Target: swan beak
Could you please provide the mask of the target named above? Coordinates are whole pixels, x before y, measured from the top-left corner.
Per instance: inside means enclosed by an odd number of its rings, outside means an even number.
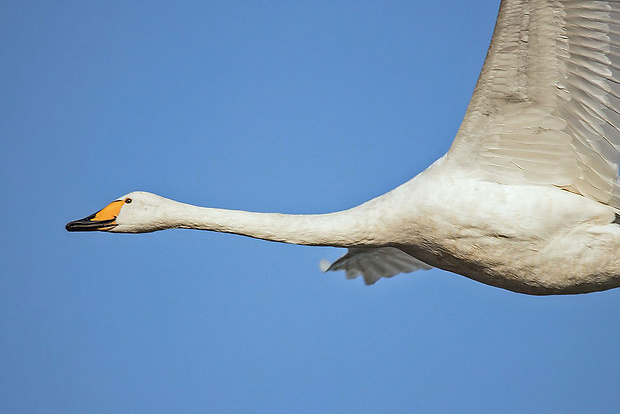
[[[70,232],[81,231],[108,231],[117,226],[115,221],[124,202],[123,200],[116,200],[98,212],[83,219],[70,222],[65,226],[66,230]]]

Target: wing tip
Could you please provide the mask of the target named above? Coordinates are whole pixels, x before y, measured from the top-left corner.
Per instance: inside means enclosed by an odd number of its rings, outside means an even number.
[[[325,259],[321,259],[319,263],[319,268],[323,274],[330,270],[331,264],[332,263]]]

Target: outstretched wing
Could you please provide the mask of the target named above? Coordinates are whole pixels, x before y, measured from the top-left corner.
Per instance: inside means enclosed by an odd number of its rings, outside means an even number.
[[[382,277],[391,277],[401,273],[409,273],[421,269],[427,270],[432,268],[431,267],[397,248],[389,247],[381,248],[352,248],[348,249],[348,253],[331,264],[324,262],[321,263],[322,272],[330,271],[345,270],[348,279],[353,279],[362,275],[366,284],[369,285],[373,284]]]
[[[447,157],[465,169],[486,179],[508,184],[525,183],[557,186],[620,209],[620,188],[618,178],[620,153],[620,1],[564,0],[502,0],[494,35],[481,74],[463,122]]]

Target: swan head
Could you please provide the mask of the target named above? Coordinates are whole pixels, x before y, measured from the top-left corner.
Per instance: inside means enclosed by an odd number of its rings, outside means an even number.
[[[95,213],[82,219],[69,222],[66,226],[66,230],[71,232],[80,231],[100,231],[130,233],[137,233],[150,232],[171,227],[165,224],[166,211],[165,207],[170,200],[151,193],[137,191],[125,195],[111,202],[107,206]]]

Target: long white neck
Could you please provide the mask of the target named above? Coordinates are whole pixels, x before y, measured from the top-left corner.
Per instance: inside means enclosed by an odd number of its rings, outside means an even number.
[[[294,215],[274,213],[258,213],[245,211],[198,207],[169,200],[170,202],[164,210],[165,228],[180,228],[197,229],[236,234],[273,241],[304,245],[349,247],[347,246],[374,245],[380,244],[374,223],[378,221],[374,219],[378,212],[359,207],[349,210],[327,214],[305,215]]]

